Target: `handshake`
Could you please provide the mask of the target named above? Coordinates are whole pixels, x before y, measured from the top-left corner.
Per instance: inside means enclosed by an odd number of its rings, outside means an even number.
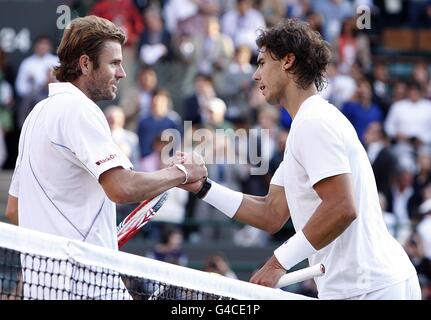
[[[175,166],[180,170],[183,171],[186,177],[183,183],[178,186],[183,189],[190,192],[196,193],[200,191],[202,187],[204,182],[208,175],[208,172],[203,159],[201,155],[197,154],[196,152],[188,153],[177,151],[175,155],[170,160],[169,165],[170,167]]]

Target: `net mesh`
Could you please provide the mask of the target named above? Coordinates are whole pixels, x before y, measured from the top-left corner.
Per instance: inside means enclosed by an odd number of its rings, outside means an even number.
[[[0,223],[0,299],[12,300],[31,299],[63,300],[68,299],[147,300],[221,300],[244,299],[307,299],[308,297],[259,286],[249,283],[174,265],[169,264],[138,256],[94,246],[81,242],[37,232],[2,223]]]

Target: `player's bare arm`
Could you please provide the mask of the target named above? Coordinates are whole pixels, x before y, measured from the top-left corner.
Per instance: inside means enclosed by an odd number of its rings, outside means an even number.
[[[273,234],[279,231],[289,219],[290,215],[285,194],[284,187],[271,184],[267,195],[263,197],[261,196],[245,195],[241,204],[234,218],[242,223],[251,225],[255,227],[266,231]]]
[[[314,189],[322,200],[321,204],[318,207],[303,229],[304,235],[317,251],[318,250],[328,245],[346,230],[349,225],[355,220],[357,215],[354,200],[351,174],[342,174],[323,179],[314,185]]]
[[[207,175],[207,170],[203,162],[196,158],[193,158],[193,161],[186,161],[183,165],[187,173],[187,175],[175,166],[170,167],[154,172],[138,172],[132,171],[119,167],[113,168],[105,172],[100,176],[99,181],[108,197],[114,202],[119,203],[127,203],[136,202],[151,198],[164,192],[185,182],[192,182],[204,179]]]
[[[5,215],[8,220],[13,224],[18,225],[18,198],[11,195],[8,195],[7,207],[6,208]]]
[[[257,196],[244,194],[240,205],[233,217],[235,219],[242,223],[247,224],[265,231],[271,234],[278,232],[290,218],[290,214],[283,186],[271,185],[270,186],[267,196]],[[202,180],[194,183],[188,184],[180,187],[188,191],[195,193],[199,191],[202,186]],[[220,201],[224,201],[221,196]]]
[[[328,245],[346,230],[349,225],[355,220],[356,216],[353,193],[352,183],[350,174],[343,174],[323,179],[314,185],[314,189],[322,200],[315,212],[306,224],[302,231],[305,237],[316,251]],[[280,278],[286,271],[274,254],[264,265],[261,269],[257,271],[250,280],[250,282],[269,287],[274,287]]]

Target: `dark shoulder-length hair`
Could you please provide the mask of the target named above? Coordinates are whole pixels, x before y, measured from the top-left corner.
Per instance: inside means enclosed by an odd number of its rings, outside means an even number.
[[[295,61],[290,71],[296,76],[296,81],[299,87],[305,89],[314,83],[319,91],[323,89],[326,81],[326,69],[331,59],[331,51],[328,43],[324,41],[319,33],[311,29],[307,23],[294,19],[287,19],[276,26],[266,30],[262,30],[257,39],[256,42],[260,50],[268,50],[271,57],[275,60],[280,60],[290,53],[295,55]]]

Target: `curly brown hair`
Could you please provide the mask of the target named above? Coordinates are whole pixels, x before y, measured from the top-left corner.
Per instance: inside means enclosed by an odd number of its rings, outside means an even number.
[[[79,63],[79,59],[83,54],[88,55],[90,59],[94,62],[94,67],[96,70],[99,66],[98,57],[106,40],[118,41],[122,46],[126,40],[124,32],[112,22],[103,18],[92,15],[74,19],[71,23],[69,27],[65,29],[62,39],[57,51],[60,62],[60,66],[54,68],[54,74],[59,81],[68,82],[76,80],[82,73]]]
[[[280,60],[290,53],[294,54],[295,58],[291,71],[296,77],[296,81],[299,87],[305,89],[314,83],[319,91],[322,90],[326,82],[326,68],[331,59],[331,51],[328,43],[322,39],[321,35],[317,32],[312,30],[307,23],[294,19],[288,19],[277,25],[267,30],[262,30],[256,41],[259,49],[267,50],[271,57],[275,60]]]

